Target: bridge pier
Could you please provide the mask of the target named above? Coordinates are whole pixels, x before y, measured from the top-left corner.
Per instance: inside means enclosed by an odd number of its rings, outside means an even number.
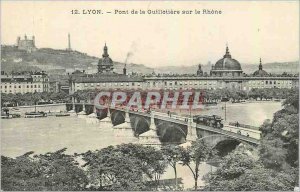
[[[82,111],[78,113],[78,117],[81,118],[85,117],[86,114],[87,116],[85,108],[85,104],[83,102],[83,107]]]
[[[99,122],[99,118],[98,120],[96,110],[95,105],[93,108],[93,112],[87,116],[86,120],[88,123],[97,124]]]
[[[132,137],[134,135],[133,130],[131,127],[130,119],[129,114],[129,109],[127,108],[125,112],[125,122],[120,124],[113,127],[115,135],[118,136],[123,137],[121,136],[128,137]]]
[[[72,97],[72,109],[69,111],[67,112],[70,113],[70,116],[76,116],[77,114],[76,113],[75,104],[74,97]]]
[[[111,108],[107,107],[107,117],[104,118],[100,120],[101,123],[112,124],[111,117],[110,109]]]
[[[159,137],[157,134],[157,128],[155,124],[154,117],[154,111],[151,111],[151,115],[150,124],[149,128],[150,130],[140,135],[139,136],[139,143],[143,145],[160,146],[161,144]]]
[[[188,122],[187,129],[188,129],[186,137],[186,142],[189,142],[196,141],[197,137],[196,127],[196,123],[193,122],[193,118],[191,117],[188,118]]]

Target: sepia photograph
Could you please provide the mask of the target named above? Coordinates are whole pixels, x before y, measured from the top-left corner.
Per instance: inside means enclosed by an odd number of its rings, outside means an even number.
[[[69,0],[13,1],[5,0],[0,2],[1,14],[1,121],[0,125],[1,161],[1,191],[299,191],[299,1],[128,1],[91,1]]]

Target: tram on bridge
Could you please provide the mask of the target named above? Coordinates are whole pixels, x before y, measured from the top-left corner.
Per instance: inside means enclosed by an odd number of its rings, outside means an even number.
[[[222,119],[223,120],[220,116],[214,115],[208,116],[210,115],[197,115],[193,117],[193,122],[198,123],[196,124],[204,125],[212,127],[221,129],[222,127],[223,129],[223,123]]]

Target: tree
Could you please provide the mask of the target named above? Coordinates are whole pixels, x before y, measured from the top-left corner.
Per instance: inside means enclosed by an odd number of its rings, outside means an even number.
[[[159,150],[158,150],[153,147],[149,146],[145,146],[133,144],[124,144],[122,145],[118,145],[116,148],[121,151],[125,154],[129,154],[129,155],[138,159],[142,164],[142,169],[146,176],[155,183],[156,187],[159,185],[160,176],[163,174],[167,166],[167,163],[164,158],[163,153]]]
[[[216,152],[213,148],[209,146],[202,140],[197,140],[191,144],[193,145],[184,150],[182,150],[181,156],[181,160],[183,165],[188,167],[192,173],[194,178],[195,185],[194,187],[196,191],[198,187],[199,170],[199,167],[201,163],[206,161],[209,159],[214,157],[216,153]],[[192,166],[192,165],[192,161],[195,165],[194,169]]]
[[[222,159],[220,165],[215,172],[207,174],[204,178],[207,184],[205,187],[205,190],[210,190],[229,191],[233,189],[235,184],[235,180],[240,177],[240,176],[246,172],[246,170],[251,169],[256,165],[256,161],[254,157],[252,155],[248,155],[250,151],[243,146],[244,147],[239,146],[236,150],[230,153]]]
[[[172,145],[166,145],[162,147],[162,151],[163,155],[166,159],[170,166],[173,168],[175,176],[175,183],[176,191],[178,188],[177,174],[177,170],[176,166],[177,164],[181,159],[181,154],[182,149],[180,147]]]
[[[204,190],[219,191],[283,191],[292,190],[296,184],[295,178],[298,172],[294,169],[290,169],[289,172],[277,171],[270,169],[265,168],[261,162],[253,157],[249,151],[245,149],[239,149],[229,154],[222,160],[220,165],[215,172],[205,175],[204,179],[207,184]]]
[[[277,170],[279,167],[283,168],[285,162],[280,161],[280,166],[271,165],[269,161],[276,160],[279,164],[278,160],[283,158],[290,165],[294,167],[298,167],[298,149],[299,135],[298,131],[299,125],[299,113],[298,109],[299,105],[298,98],[299,94],[297,90],[291,89],[288,93],[287,98],[283,104],[284,108],[275,113],[272,122],[266,122],[259,128],[262,132],[261,156],[266,160],[263,161],[267,167],[274,166]],[[266,157],[273,157],[270,159],[264,157]]]
[[[14,159],[15,158],[4,157],[6,156],[1,156],[1,186],[2,190],[7,191],[39,191],[46,190],[44,186],[42,185],[43,179],[43,175],[41,171],[41,165],[37,162],[33,161],[33,159],[26,154],[23,155],[18,157]]]
[[[32,158],[33,152],[29,152],[23,155],[16,158],[1,157],[1,169],[2,167],[1,176],[1,185],[3,190],[10,190],[18,191],[22,190],[29,191],[46,191],[44,190],[50,191],[54,190],[59,191],[66,191],[84,190],[87,184],[87,178],[83,170],[78,167],[78,164],[75,160],[73,156],[64,154],[66,149],[62,149],[53,153],[49,153],[38,155],[34,155]]]
[[[75,159],[73,155],[69,155],[65,154],[66,148],[61,149],[55,152],[51,152],[44,154],[34,156],[37,160],[41,167],[41,171],[43,175],[44,184],[47,190],[54,191],[62,190],[63,191],[71,191],[84,190],[88,183],[87,178],[83,170],[79,168],[79,163]]]
[[[145,147],[141,145],[127,144],[123,144],[115,147],[112,146],[93,152],[90,151],[83,154],[82,153],[83,159],[86,163],[84,166],[87,170],[91,183],[98,190],[143,190],[147,189],[148,185],[148,179],[153,180],[157,186],[160,176],[164,171],[166,167],[166,164],[163,157],[161,152],[152,147]]]

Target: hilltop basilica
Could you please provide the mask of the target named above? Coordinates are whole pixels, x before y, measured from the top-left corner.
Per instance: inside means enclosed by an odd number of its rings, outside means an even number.
[[[290,88],[299,86],[298,80],[298,76],[286,75],[272,75],[263,70],[261,59],[257,70],[251,74],[244,74],[240,62],[233,58],[229,51],[228,45],[226,48],[224,56],[217,61],[212,67],[209,74],[202,71],[201,65],[198,66],[197,74],[193,75],[166,75],[154,74],[145,76],[131,75],[126,74],[126,64],[123,70],[123,74],[118,74],[113,72],[114,66],[113,62],[108,53],[108,48],[106,44],[104,45],[102,57],[98,63],[98,73],[94,74],[85,74],[84,72],[74,73],[69,75],[70,81],[70,94],[80,90],[97,89],[101,90],[110,89],[136,89],[153,90],[157,89],[170,90],[208,89],[215,89],[224,88],[248,91],[254,88]]]

